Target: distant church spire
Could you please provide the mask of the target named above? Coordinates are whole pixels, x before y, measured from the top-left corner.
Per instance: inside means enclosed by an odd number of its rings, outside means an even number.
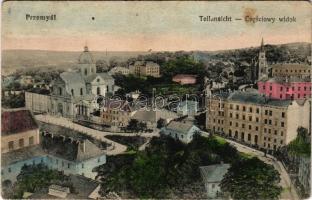
[[[264,51],[264,41],[262,36],[262,38],[260,50],[263,51]]]
[[[85,41],[84,52],[88,52],[89,50],[88,51],[88,46],[87,41]]]

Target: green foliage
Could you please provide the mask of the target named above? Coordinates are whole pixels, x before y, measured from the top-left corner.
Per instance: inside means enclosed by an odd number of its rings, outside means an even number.
[[[311,143],[309,142],[308,135],[308,130],[302,127],[299,127],[297,130],[297,137],[287,145],[287,149],[291,155],[303,156],[310,157],[311,153]]]
[[[14,199],[18,199],[22,198],[24,192],[30,192],[32,193],[42,188],[46,188],[50,185],[56,182],[61,185],[65,184],[68,185],[66,178],[68,178],[59,172],[55,170],[51,170],[47,168],[47,166],[39,164],[40,165],[36,165],[24,166],[21,171],[17,178],[17,182],[14,187],[13,192],[14,190],[13,197]]]
[[[166,123],[165,119],[161,118],[157,121],[157,128],[161,128],[165,126],[166,124]]]
[[[143,131],[147,131],[147,127],[146,123],[142,122],[139,122],[139,121],[135,119],[131,119],[129,122],[128,126],[127,127],[128,130],[135,132]]]
[[[134,197],[147,198],[166,198],[170,191],[179,190],[183,189],[197,182],[201,181],[199,170],[199,166],[218,163],[222,160],[231,162],[240,157],[236,150],[227,143],[221,143],[214,137],[206,138],[195,134],[193,141],[189,144],[184,144],[169,137],[162,136],[159,138],[153,138],[145,151],[136,154],[134,160],[130,163],[123,165],[119,168],[116,167],[110,174],[106,173],[101,191],[104,193],[108,191],[113,191],[117,192],[126,191],[134,195]]]
[[[250,159],[242,159],[237,162],[233,163],[221,183],[221,188],[224,193],[229,193],[233,199],[247,200],[254,199],[277,199],[281,193],[282,189],[278,184],[280,180],[280,176],[278,172],[274,168],[272,165],[269,165],[261,161],[257,158],[252,158]]]
[[[25,105],[25,100],[24,93],[22,93],[17,95],[13,94],[12,94],[8,96],[3,96],[2,99],[1,103],[3,107],[8,108],[17,108],[24,107]]]

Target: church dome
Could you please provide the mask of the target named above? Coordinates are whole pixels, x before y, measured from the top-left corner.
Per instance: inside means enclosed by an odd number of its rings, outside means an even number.
[[[78,63],[81,64],[93,64],[94,62],[93,56],[92,56],[91,52],[89,52],[87,45],[86,47],[85,45],[84,50],[80,55],[78,59]]]

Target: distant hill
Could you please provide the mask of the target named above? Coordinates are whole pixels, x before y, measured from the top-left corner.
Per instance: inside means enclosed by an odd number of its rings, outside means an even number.
[[[2,69],[6,70],[8,68],[14,69],[36,67],[50,67],[65,68],[74,66],[77,62],[77,60],[81,52],[56,51],[34,50],[2,50]],[[102,52],[96,51],[92,53],[95,60],[105,60],[108,62],[110,58],[114,57],[121,61],[126,60],[129,58],[138,56],[139,55],[144,55],[152,52],[106,52]]]

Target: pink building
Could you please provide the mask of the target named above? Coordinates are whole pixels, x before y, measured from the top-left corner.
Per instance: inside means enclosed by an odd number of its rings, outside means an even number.
[[[282,77],[278,77],[280,78],[274,78],[267,80],[259,81],[257,84],[259,93],[264,95],[270,98],[275,99],[285,100],[286,99],[303,99],[310,98],[311,96],[311,85],[310,79],[288,78]]]
[[[195,84],[196,82],[196,78],[197,76],[195,75],[183,74],[179,74],[175,76],[172,79],[173,82],[176,82],[182,84],[180,85],[189,84]]]

